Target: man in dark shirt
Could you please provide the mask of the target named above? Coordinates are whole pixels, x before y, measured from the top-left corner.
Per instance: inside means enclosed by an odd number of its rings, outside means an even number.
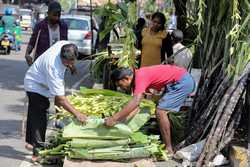
[[[52,45],[56,42],[60,40],[67,40],[68,28],[66,24],[60,20],[61,10],[61,6],[58,2],[54,1],[53,1],[49,3],[48,8],[48,17],[47,17],[43,20],[35,25],[34,29],[27,48],[25,56],[27,64],[30,66],[34,61]],[[36,49],[34,57],[30,56],[31,53],[33,49]],[[36,42],[37,40],[37,45],[35,48]]]

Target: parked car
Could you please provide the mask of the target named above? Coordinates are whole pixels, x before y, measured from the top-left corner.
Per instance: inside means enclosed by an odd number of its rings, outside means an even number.
[[[32,28],[32,10],[28,9],[21,9],[19,10],[20,16],[20,24],[21,28],[27,30]]]
[[[61,16],[61,18],[68,26],[68,40],[77,45],[79,53],[82,55],[86,56],[91,55],[92,52],[90,51],[94,51],[95,45],[96,45],[97,33],[97,25],[95,21],[93,21],[93,30],[91,31],[91,20],[90,16],[76,15],[65,15]],[[92,45],[91,46],[92,39],[93,41]]]
[[[89,16],[91,15],[91,11],[90,6],[83,6],[76,8],[72,8],[69,10],[69,14],[72,15],[80,15]],[[101,17],[97,16],[93,14],[96,8],[96,6],[92,6],[92,17],[94,17],[94,21],[95,19],[97,23],[100,24],[101,22]]]

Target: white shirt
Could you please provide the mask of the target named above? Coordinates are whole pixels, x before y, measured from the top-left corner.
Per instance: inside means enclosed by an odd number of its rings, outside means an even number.
[[[26,73],[24,80],[24,87],[26,91],[30,92],[34,92],[44,96],[47,97],[61,96],[65,95],[64,74],[65,76],[66,66],[62,65],[62,61],[60,55],[61,49],[63,45],[71,43],[67,41],[59,41],[56,43],[47,50],[40,56],[37,59],[28,70]]]
[[[50,46],[51,46],[55,43],[60,40],[60,32],[59,25],[56,25],[55,28],[51,28],[49,24],[48,26],[49,34],[50,42]]]
[[[192,59],[192,55],[191,51],[187,48],[184,49],[178,53],[177,52],[183,48],[186,47],[180,43],[178,43],[173,46],[173,54],[175,55],[174,58],[174,64],[178,66],[183,67],[187,69],[190,65]]]

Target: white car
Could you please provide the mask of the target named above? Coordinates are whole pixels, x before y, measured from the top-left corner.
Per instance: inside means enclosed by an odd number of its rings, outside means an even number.
[[[93,27],[95,27],[91,32],[91,21],[90,16],[80,15],[64,15],[60,17],[68,26],[68,40],[76,45],[78,48],[79,53],[85,56],[91,55],[91,50],[93,50],[94,50],[96,42],[97,36],[97,29],[96,31],[97,26],[95,21],[93,21]],[[92,39],[93,41],[92,45],[91,46]],[[93,33],[93,37],[92,35]]]
[[[20,24],[21,28],[25,29],[25,30],[33,28],[32,27],[32,10],[28,9],[21,9],[19,10],[20,14]]]

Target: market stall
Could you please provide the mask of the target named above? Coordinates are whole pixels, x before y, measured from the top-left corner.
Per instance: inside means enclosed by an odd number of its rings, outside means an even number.
[[[130,160],[142,159],[146,158],[147,159],[152,158],[147,163],[159,160],[165,160],[169,158],[163,147],[159,139],[159,135],[150,134],[147,130],[143,128],[154,113],[155,109],[155,104],[149,100],[143,100],[140,105],[140,107],[130,114],[127,119],[113,127],[106,127],[104,124],[104,118],[112,115],[116,112],[120,111],[123,106],[131,99],[131,96],[121,93],[108,90],[89,89],[81,87],[80,91],[68,97],[72,105],[81,112],[89,116],[89,117],[85,125],[81,124],[74,119],[72,115],[63,109],[57,108],[58,112],[52,119],[62,120],[64,125],[63,129],[55,131],[55,133],[49,137],[46,149],[40,150],[39,155],[46,159],[52,157],[59,157],[61,158],[66,157],[67,164],[69,159],[73,160],[81,160],[104,161],[102,160],[122,162],[120,161],[133,162]]]

